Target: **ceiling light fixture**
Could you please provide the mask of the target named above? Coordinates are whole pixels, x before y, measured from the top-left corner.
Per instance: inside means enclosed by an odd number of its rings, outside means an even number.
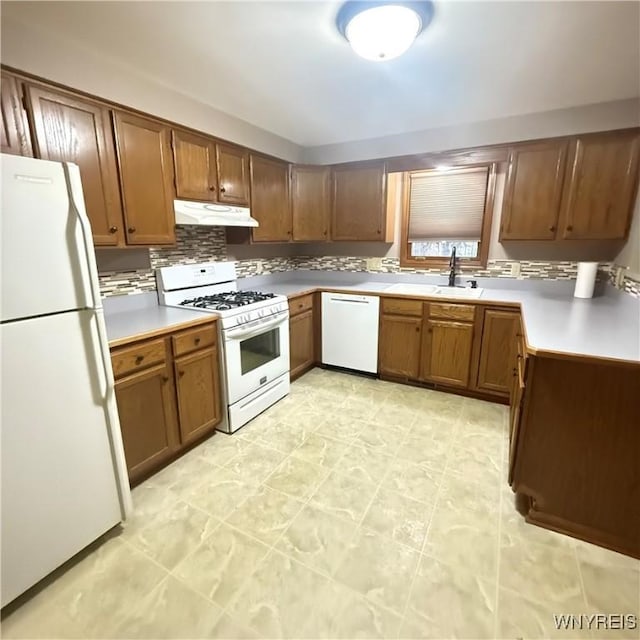
[[[346,39],[357,54],[366,59],[374,61],[392,60],[406,52],[419,34],[426,28],[433,16],[433,5],[431,1],[387,2],[365,2],[358,0],[350,0],[343,5],[337,15],[336,22],[339,31]]]

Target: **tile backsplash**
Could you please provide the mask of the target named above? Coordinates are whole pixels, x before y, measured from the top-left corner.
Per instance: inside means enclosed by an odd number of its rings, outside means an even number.
[[[227,256],[225,229],[220,227],[176,226],[176,247],[149,249],[149,268],[124,271],[106,271],[99,274],[102,296],[131,294],[156,290],[154,269],[171,265],[226,260]],[[289,256],[285,257],[256,258],[236,260],[237,276],[244,277],[301,269],[368,273],[417,273],[446,274],[448,270],[444,268],[417,269],[400,267],[399,259],[395,257],[375,258],[356,256]],[[463,278],[488,277],[513,278],[513,264],[519,265],[519,279],[569,280],[576,279],[577,261],[489,260],[486,268],[462,267],[458,269]],[[640,282],[627,275],[622,280],[620,288],[634,296],[640,296]],[[615,270],[611,264],[602,263],[599,270],[599,278],[615,284]]]
[[[156,290],[155,269],[165,266],[227,260],[225,227],[204,227],[188,225],[177,225],[176,230],[176,245],[171,247],[157,247],[149,249],[149,268],[112,271],[100,271],[99,277],[102,296],[122,295],[139,293]],[[274,257],[262,259],[244,259],[235,261],[238,277],[245,277],[262,273],[266,274],[291,270],[290,257]]]

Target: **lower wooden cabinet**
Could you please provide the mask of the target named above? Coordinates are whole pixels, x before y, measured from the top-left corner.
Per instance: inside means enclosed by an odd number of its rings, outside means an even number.
[[[182,444],[186,444],[198,438],[218,424],[221,418],[219,393],[211,393],[219,388],[219,381],[217,349],[212,348],[199,351],[176,359],[174,365],[175,370],[180,432]]]
[[[314,366],[316,359],[316,315],[314,309],[314,298],[312,293],[291,299],[289,303],[290,311],[289,331],[290,335],[290,376],[292,380],[298,377],[307,370]]]
[[[478,390],[505,396],[509,395],[512,381],[515,362],[515,336],[519,322],[519,312],[486,308],[482,315],[482,324],[478,371],[476,386]]]
[[[222,418],[216,323],[207,323],[196,328],[167,334],[159,338],[144,340],[112,350],[112,362],[116,380],[115,389],[126,460],[130,481],[135,483],[161,467],[184,447],[215,429]]]
[[[524,397],[511,459],[510,482],[516,494],[516,503],[528,522],[576,537],[640,559],[640,483],[638,479],[638,453],[640,449],[640,404],[637,399],[640,388],[640,366],[633,363],[566,355],[557,358],[550,354],[542,356],[531,355],[526,362]]]
[[[115,390],[126,460],[130,481],[134,482],[169,459],[177,449],[179,444],[175,412],[174,393],[170,369],[166,363],[136,372],[116,381]]]
[[[471,368],[471,359],[474,331],[474,325],[470,323],[441,319],[426,318],[424,322],[422,347],[421,370],[421,379],[429,382],[464,388],[468,387]]]
[[[512,393],[513,373],[516,363],[516,336],[521,335],[519,311],[485,305],[404,298],[382,297],[380,308],[379,349],[378,372],[383,377],[397,378],[467,390],[472,393],[506,401]]]
[[[380,321],[379,346],[379,373],[384,375],[404,377],[410,379],[417,379],[419,374],[422,331],[422,319],[415,317],[406,317],[398,315],[389,315],[383,314]]]

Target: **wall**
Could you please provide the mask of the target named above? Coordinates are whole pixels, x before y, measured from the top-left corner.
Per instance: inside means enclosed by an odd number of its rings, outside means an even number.
[[[111,250],[97,250],[102,295],[115,295],[155,290],[154,268],[167,265],[224,260],[236,260],[240,277],[299,269],[381,273],[426,273],[446,275],[447,269],[442,267],[427,269],[401,268],[399,263],[400,247],[400,216],[398,211],[395,222],[395,243],[343,243],[227,245],[224,227],[177,226],[176,231],[176,247],[168,248]],[[606,246],[601,243],[591,246],[580,244],[575,248],[542,243],[522,243],[500,244],[498,240],[503,190],[506,174],[506,166],[500,166],[497,177],[488,264],[486,268],[464,267],[458,270],[464,275],[459,279],[479,277],[512,277],[512,268],[517,263],[520,279],[575,279],[578,260],[596,260],[602,263],[600,277],[609,279],[620,288],[636,295],[640,294],[640,278],[634,278],[632,273],[616,282],[612,261],[618,252],[619,245]],[[634,268],[640,258],[640,200],[639,196],[632,234],[625,248],[616,259],[616,263]]]
[[[446,268],[418,269],[400,267],[398,257],[386,256],[374,263],[369,252],[349,255],[335,255],[334,247],[340,247],[336,244],[315,245],[319,255],[309,255],[313,245],[270,245],[263,247],[251,247],[252,257],[242,257],[242,251],[238,252],[238,247],[225,246],[225,230],[221,227],[176,226],[176,246],[165,248],[115,250],[105,249],[96,251],[102,296],[132,294],[156,290],[154,270],[163,266],[235,259],[237,272],[239,277],[290,271],[299,269],[379,273],[415,273],[446,274]],[[567,280],[575,278],[577,266],[573,261],[541,261],[527,260],[519,262],[521,279]],[[512,260],[490,260],[486,268],[464,267],[458,270],[463,274],[460,279],[478,277],[511,277]],[[351,247],[341,247],[343,252]]]
[[[497,262],[535,261],[539,262],[588,261],[612,261],[620,249],[620,243],[605,244],[601,242],[592,244],[580,243],[574,246],[560,245],[555,243],[533,242],[515,242],[503,244],[499,243],[499,233],[503,195],[507,167],[506,163],[499,165],[496,177],[496,188],[489,248],[489,261]],[[399,258],[401,239],[401,213],[396,211],[394,242],[390,244],[386,243],[331,243],[299,245],[298,255],[320,256],[324,255],[393,258]]]
[[[616,257],[615,263],[629,270],[630,274],[635,276],[640,280],[640,193],[639,191],[636,201],[630,233],[627,243]]]
[[[175,91],[116,61],[107,59],[51,32],[3,17],[1,27],[1,55],[2,63],[16,68],[172,121],[254,149],[293,161],[299,161],[302,153],[301,148],[292,142]]]
[[[595,131],[640,126],[640,99],[629,99],[583,106],[472,123],[466,123],[378,138],[306,148],[303,154],[304,162],[326,164],[456,149]]]
[[[239,277],[285,271],[293,268],[289,255],[296,250],[292,245],[273,245],[242,247],[227,247],[224,227],[176,225],[176,246],[163,248],[159,247],[147,249],[97,249],[96,254],[101,292],[103,296],[132,294],[156,290],[155,269],[165,266],[227,260],[236,260],[236,269]]]

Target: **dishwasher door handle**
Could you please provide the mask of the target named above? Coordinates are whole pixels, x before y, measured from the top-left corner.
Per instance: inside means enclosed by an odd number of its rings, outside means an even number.
[[[330,302],[349,303],[363,304],[367,305],[371,303],[371,301],[369,300],[356,299],[344,298],[334,298],[332,297],[328,299]]]

